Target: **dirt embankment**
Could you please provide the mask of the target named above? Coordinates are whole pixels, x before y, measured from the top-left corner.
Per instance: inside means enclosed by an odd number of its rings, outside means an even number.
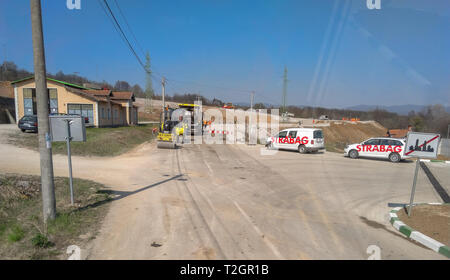
[[[325,141],[327,150],[337,152],[343,152],[343,150],[347,144],[358,143],[369,138],[374,137],[381,137],[385,135],[387,129],[383,127],[377,123],[344,123],[339,124],[331,123],[329,127],[321,127],[324,133]]]

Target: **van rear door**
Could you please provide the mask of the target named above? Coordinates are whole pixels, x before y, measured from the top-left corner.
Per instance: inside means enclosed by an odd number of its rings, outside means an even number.
[[[323,131],[319,129],[320,130],[314,130],[313,133],[313,138],[314,142],[313,146],[318,147],[323,147],[324,143]]]

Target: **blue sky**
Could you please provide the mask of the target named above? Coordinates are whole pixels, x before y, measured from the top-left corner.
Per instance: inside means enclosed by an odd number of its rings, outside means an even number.
[[[191,92],[232,102],[249,102],[249,91],[255,90],[255,102],[281,103],[283,66],[288,67],[288,104],[309,105],[332,107],[346,107],[361,104],[378,105],[425,104],[439,103],[450,106],[450,2],[446,0],[381,0],[381,10],[367,10],[366,0],[295,0],[291,1],[243,0],[173,0],[159,1],[117,0],[142,48],[150,52],[154,71],[168,78],[168,94]],[[65,0],[47,0],[42,2],[47,69],[51,74],[61,70],[68,74],[76,72],[93,80],[105,80],[113,84],[116,80],[125,80],[132,84],[146,85],[144,72],[115,30],[97,0],[81,0],[81,10],[68,10]],[[31,72],[33,65],[29,1],[0,0],[0,62],[5,57]],[[107,0],[138,53],[143,58],[142,50],[135,42],[113,0]],[[155,92],[160,92],[160,85],[154,81]],[[155,79],[161,78],[155,73]]]

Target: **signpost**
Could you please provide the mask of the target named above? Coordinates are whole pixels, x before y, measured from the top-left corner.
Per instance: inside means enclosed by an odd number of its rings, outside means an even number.
[[[416,164],[411,195],[410,200],[408,211],[408,216],[411,216],[412,207],[415,193],[417,177],[419,168],[420,160],[422,158],[434,159],[437,158],[437,153],[439,145],[440,138],[440,134],[427,133],[413,132],[409,132],[407,136],[406,145],[404,152],[404,156],[416,157]]]
[[[68,162],[69,172],[69,180],[70,188],[71,204],[74,204],[73,186],[72,167],[71,154],[71,150],[70,141],[86,142],[86,133],[85,126],[84,117],[77,115],[49,115],[50,122],[50,126],[51,136],[52,142],[60,142],[65,141],[67,145]]]

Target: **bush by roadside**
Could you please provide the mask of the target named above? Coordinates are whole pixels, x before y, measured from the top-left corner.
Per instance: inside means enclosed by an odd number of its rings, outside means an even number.
[[[78,179],[74,179],[75,205],[71,207],[68,178],[55,177],[55,190],[57,206],[57,217],[45,227],[42,218],[42,202],[40,188],[40,176],[35,176],[12,174],[0,174],[0,259],[67,259],[66,250],[69,245],[76,245],[83,249],[88,242],[94,238],[107,211],[111,197],[109,193],[103,185],[90,181]]]

